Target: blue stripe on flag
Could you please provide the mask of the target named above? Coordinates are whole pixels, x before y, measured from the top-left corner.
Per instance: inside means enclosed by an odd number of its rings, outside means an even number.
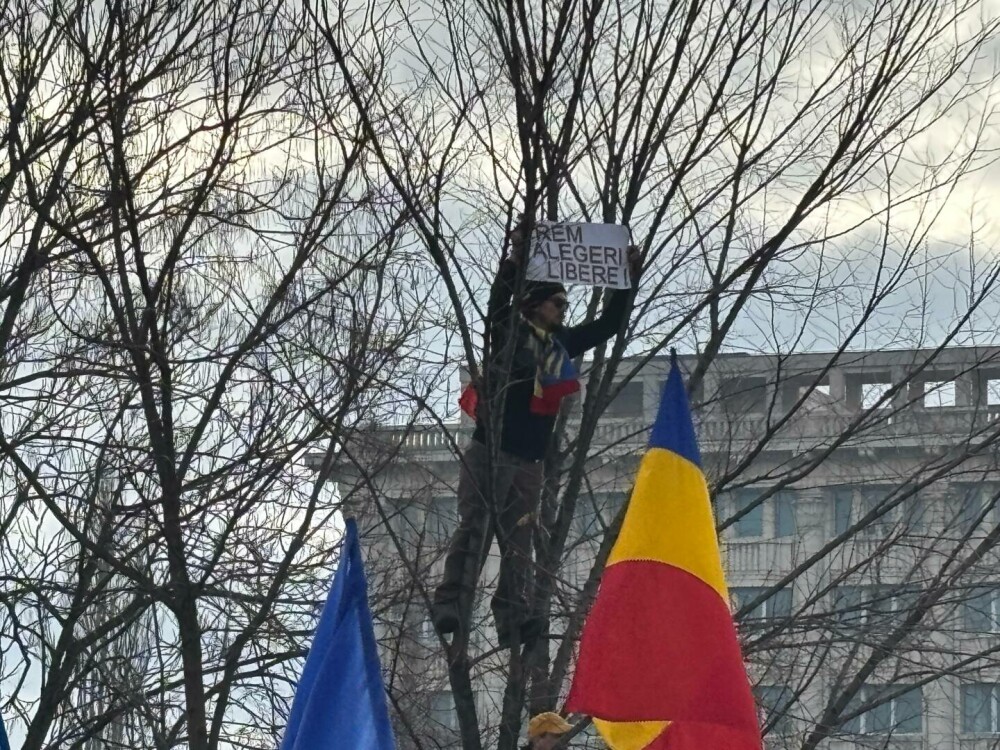
[[[658,412],[649,441],[650,446],[672,451],[700,467],[701,459],[692,421],[687,395],[675,354],[672,358],[671,368],[660,403]]]
[[[356,522],[349,518],[339,564],[296,690],[281,750],[395,750],[369,605]]]

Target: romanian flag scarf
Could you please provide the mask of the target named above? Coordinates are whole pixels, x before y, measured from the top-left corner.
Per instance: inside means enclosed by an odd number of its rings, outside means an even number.
[[[551,333],[525,321],[527,345],[531,352],[536,363],[533,392],[529,409],[532,414],[551,416],[557,414],[562,400],[566,396],[579,391],[580,387],[577,371],[564,347]],[[459,404],[463,412],[475,419],[477,415],[478,397],[474,384],[469,384],[460,395]]]
[[[536,366],[533,394],[529,410],[534,414],[550,416],[558,413],[562,398],[580,390],[577,371],[564,347],[552,334],[526,321],[528,329],[527,342],[535,358]]]

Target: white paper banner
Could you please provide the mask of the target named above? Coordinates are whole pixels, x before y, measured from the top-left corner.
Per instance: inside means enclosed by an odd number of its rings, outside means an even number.
[[[629,235],[625,227],[611,224],[539,222],[535,228],[530,245],[531,250],[526,275],[529,280],[548,281],[625,289],[630,288],[631,282],[627,258]]]

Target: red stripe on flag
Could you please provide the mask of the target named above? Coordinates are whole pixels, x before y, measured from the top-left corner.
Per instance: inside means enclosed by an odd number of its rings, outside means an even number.
[[[672,723],[671,725],[643,750],[760,750],[761,744],[756,728],[752,733],[746,730],[715,724],[702,724],[691,722]]]
[[[566,709],[617,722],[665,720],[693,724],[687,727],[672,726],[650,748],[658,748],[673,732],[699,740],[701,748],[760,748],[760,738],[754,705],[729,607],[712,587],[684,570],[658,562],[630,560],[616,563],[605,570],[599,593],[584,628],[576,672]],[[720,733],[744,737],[744,744],[714,744]],[[716,728],[696,724],[722,725]]]

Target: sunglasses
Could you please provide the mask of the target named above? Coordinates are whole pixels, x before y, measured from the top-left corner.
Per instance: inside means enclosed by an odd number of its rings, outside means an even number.
[[[564,310],[568,307],[569,303],[567,298],[554,297],[547,300],[558,310]]]

